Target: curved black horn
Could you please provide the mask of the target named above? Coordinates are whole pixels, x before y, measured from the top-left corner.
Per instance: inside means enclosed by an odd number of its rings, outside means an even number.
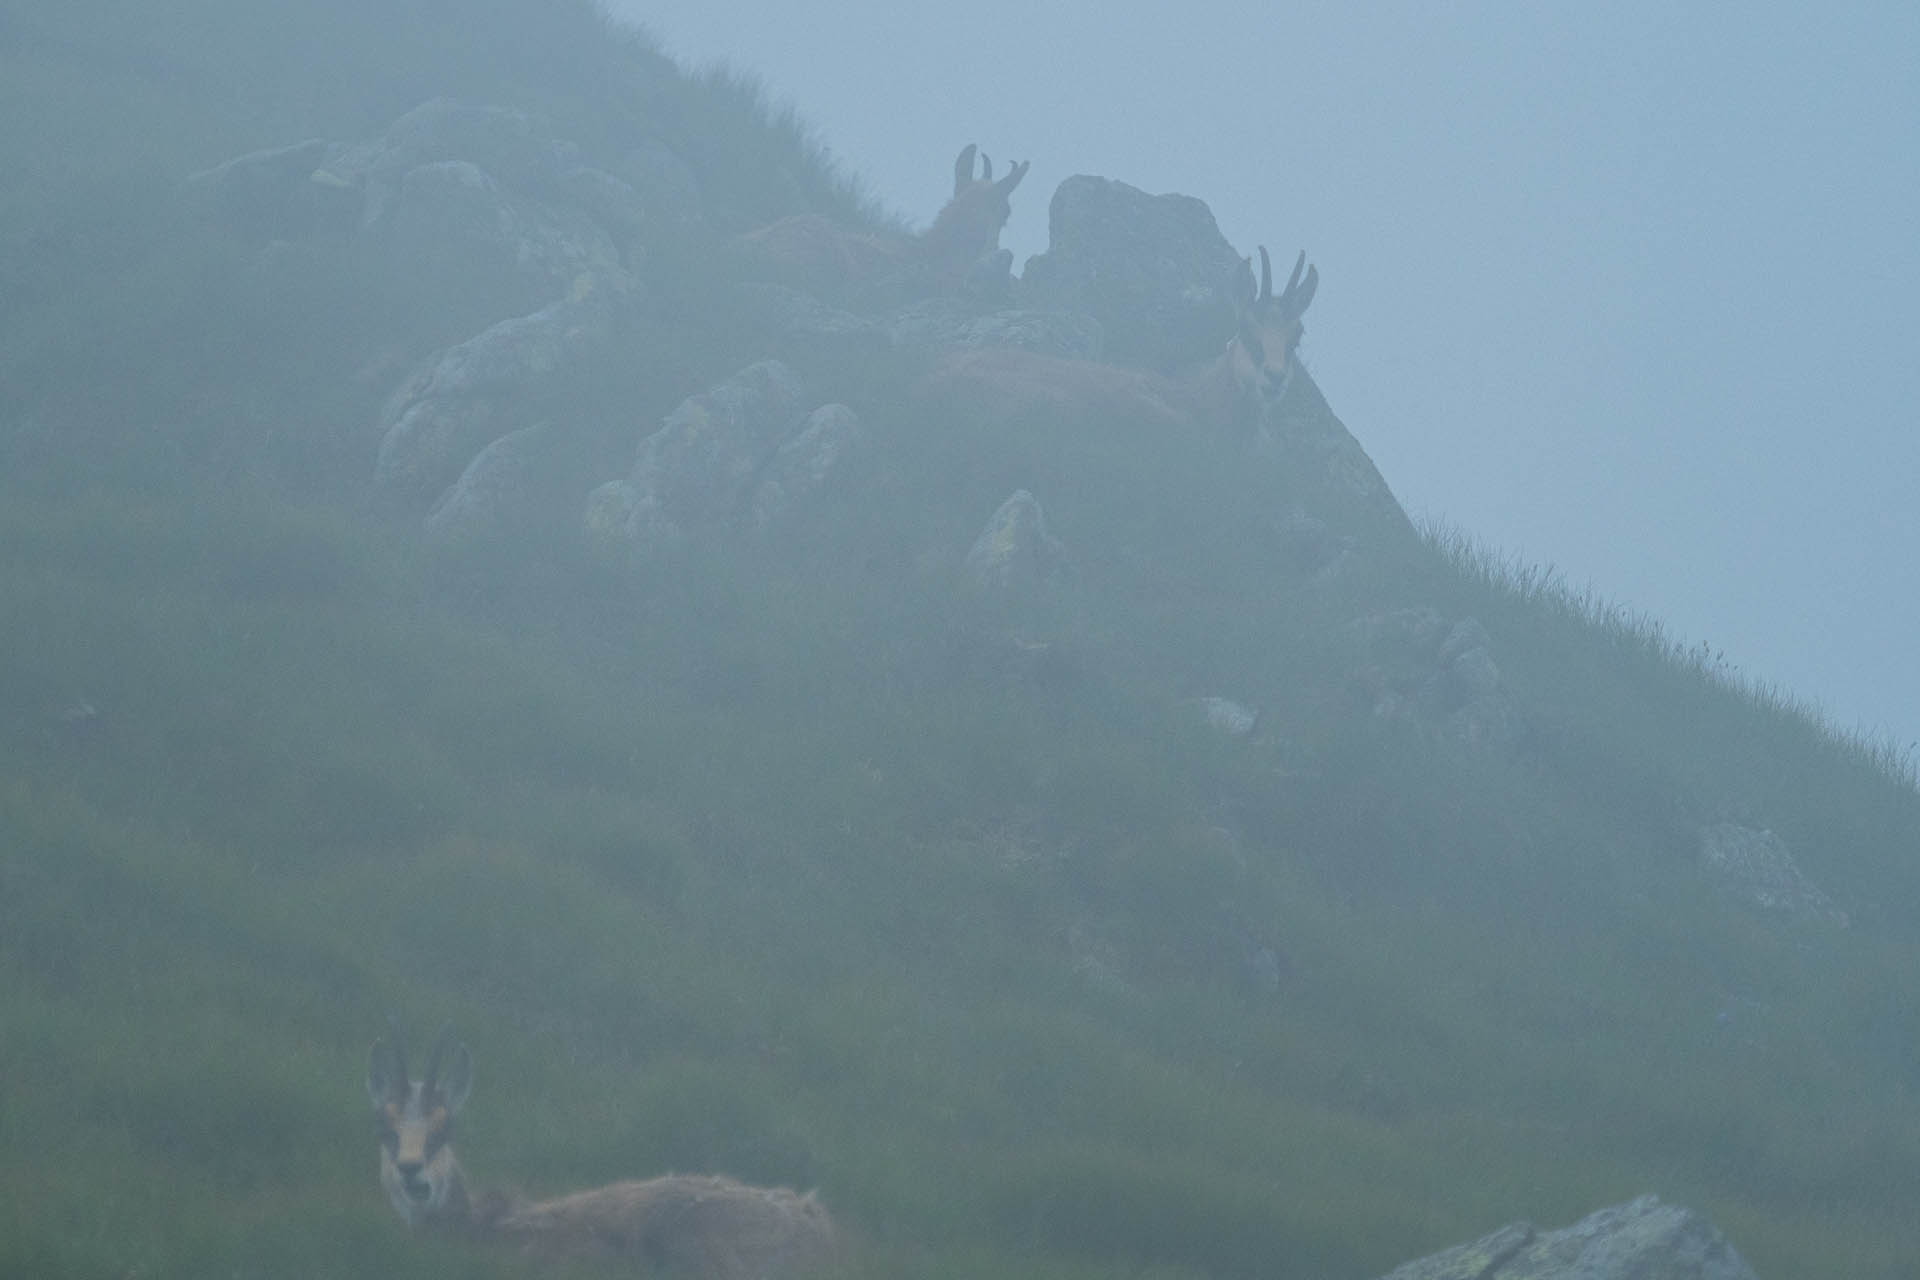
[[[1272,278],[1270,260],[1266,247],[1262,244],[1258,249],[1261,264],[1260,289],[1256,301],[1264,304],[1272,299]]]
[[[1307,268],[1304,280],[1300,282],[1297,290],[1291,283],[1283,299],[1283,306],[1287,317],[1291,320],[1299,319],[1312,301],[1318,285],[1317,265]]]
[[[1308,277],[1300,283],[1300,295],[1291,303],[1296,321],[1305,314],[1309,301],[1313,301],[1313,290],[1319,289],[1319,267],[1308,267]]]
[[[981,180],[989,182],[993,181],[993,167],[990,158],[986,153],[981,152],[982,173]]]
[[[1306,261],[1306,256],[1304,248],[1300,253],[1293,268],[1287,285],[1282,295],[1282,303],[1286,304],[1291,300],[1301,280],[1302,271]],[[1305,306],[1304,302],[1299,305],[1299,310],[1304,310]]]
[[[1002,195],[1008,195],[1017,187],[1026,174],[1030,166],[1030,161],[1023,161],[1012,164],[1007,173],[996,185]]]

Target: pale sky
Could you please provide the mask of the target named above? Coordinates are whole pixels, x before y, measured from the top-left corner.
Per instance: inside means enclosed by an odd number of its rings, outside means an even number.
[[[1303,353],[1329,399],[1413,515],[1434,515],[1721,652],[1741,671],[1818,704],[1836,724],[1913,743],[1920,731],[1920,257],[1920,6],[1911,1],[1846,5],[1310,3],[987,0],[935,8],[869,0],[813,5],[725,0],[606,0],[692,65],[719,60],[759,75],[886,204],[924,226],[950,190],[953,153],[975,141],[998,161],[1033,160],[1005,241],[1020,263],[1046,246],[1046,204],[1059,180],[1083,172],[1204,198],[1241,252],[1265,242],[1282,261],[1305,247],[1322,272]]]

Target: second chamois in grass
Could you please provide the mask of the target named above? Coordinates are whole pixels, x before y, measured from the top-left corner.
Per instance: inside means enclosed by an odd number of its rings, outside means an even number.
[[[692,1280],[792,1280],[827,1268],[837,1257],[835,1225],[815,1194],[749,1185],[721,1175],[671,1175],[614,1183],[539,1201],[470,1187],[452,1147],[453,1121],[471,1091],[473,1068],[468,1048],[444,1033],[431,1051],[422,1077],[411,1078],[398,1032],[373,1044],[366,1084],[380,1132],[380,1179],[392,1206],[412,1226],[442,1229],[520,1249],[536,1256],[624,1259]]]

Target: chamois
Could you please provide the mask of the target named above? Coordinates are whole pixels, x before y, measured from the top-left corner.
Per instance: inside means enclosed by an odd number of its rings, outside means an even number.
[[[1251,295],[1251,269],[1237,274],[1241,290],[1236,299],[1236,333],[1223,356],[1201,375],[1202,379],[1222,379],[1222,365],[1241,403],[1239,417],[1275,405],[1285,396],[1298,368],[1297,348],[1304,333],[1303,316],[1318,287],[1317,267],[1307,265],[1304,249],[1298,256],[1285,289],[1277,298],[1273,295],[1271,263],[1265,245],[1258,248],[1261,266],[1259,293]]]
[[[999,253],[999,235],[1011,213],[1010,195],[1027,173],[1030,162],[1016,162],[1002,178],[994,179],[992,162],[969,143],[955,159],[953,195],[925,231],[911,237],[857,232],[819,214],[795,214],[739,238],[735,249],[748,270],[838,302],[906,301],[917,293],[947,292],[966,285],[969,275]]]
[[[980,177],[973,176],[977,145],[968,143],[955,159],[953,194],[927,230],[909,243],[908,255],[947,269],[965,269],[999,249],[999,236],[1011,214],[1010,196],[1029,170],[1030,161],[1015,162],[1004,177],[995,180],[991,159],[979,153]]]
[[[1235,306],[1235,332],[1218,358],[1183,377],[1172,378],[1122,367],[1037,355],[1011,348],[979,348],[952,353],[937,362],[922,389],[940,400],[971,402],[990,412],[1013,415],[1024,409],[1043,409],[1052,414],[1120,415],[1165,423],[1170,426],[1233,428],[1257,425],[1265,413],[1284,398],[1298,370],[1297,349],[1304,331],[1302,318],[1318,287],[1318,273],[1301,251],[1284,291],[1274,295],[1269,252],[1261,245],[1259,288],[1254,285],[1251,258],[1244,261],[1227,290]]]
[[[395,1210],[412,1226],[449,1228],[482,1238],[515,1244],[540,1256],[624,1258],[702,1280],[784,1280],[826,1267],[836,1255],[835,1231],[827,1211],[814,1194],[751,1186],[723,1176],[672,1175],[617,1183],[536,1202],[503,1193],[471,1191],[451,1146],[452,1122],[472,1088],[472,1058],[466,1046],[444,1031],[430,1053],[423,1078],[410,1078],[397,1026],[391,1038],[374,1042],[366,1083],[381,1137],[380,1180]]]

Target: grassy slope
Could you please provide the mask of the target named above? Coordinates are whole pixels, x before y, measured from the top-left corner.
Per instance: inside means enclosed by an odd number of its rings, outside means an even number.
[[[406,533],[233,479],[211,494],[195,468],[48,485],[8,476],[0,524],[0,1275],[476,1274],[509,1267],[405,1235],[378,1198],[359,1082],[367,1041],[390,1010],[422,1029],[451,1017],[479,1055],[467,1163],[542,1191],[672,1167],[821,1186],[888,1274],[1364,1276],[1522,1213],[1552,1223],[1649,1188],[1709,1211],[1765,1275],[1897,1276],[1917,1249],[1906,1192],[1920,1177],[1920,1106],[1912,1062],[1919,805],[1890,765],[1659,640],[1448,540],[1323,596],[1298,593],[1229,537],[1274,495],[1234,460],[1010,432],[959,458],[944,423],[896,419],[880,500],[797,534],[783,553],[717,548],[621,590],[563,555],[503,595],[419,557]],[[641,118],[724,146],[742,220],[795,203],[768,174],[847,200],[798,135],[728,83],[685,84],[638,49],[610,70],[620,111],[547,91],[553,66],[604,56],[584,13],[537,24],[503,1],[489,21],[443,22],[445,5],[367,9],[186,5],[135,29],[84,6],[6,15],[5,92],[68,105],[72,147],[9,130],[8,225],[46,227],[45,210],[148,163],[168,173],[295,136],[361,134],[433,91],[538,107],[614,137]],[[1207,497],[1220,522],[1105,531],[1211,573],[1174,608],[1085,589],[1033,625],[1069,640],[1061,670],[1035,687],[994,675],[989,624],[959,604],[943,569],[848,553],[905,519],[960,531],[1011,469]],[[1356,716],[1338,692],[1331,623],[1406,601],[1482,617],[1542,727],[1522,759],[1479,758]],[[1728,817],[1778,829],[1858,922],[1845,934],[1784,929],[1717,902],[1691,865],[1688,825]],[[1261,704],[1281,733],[1249,748],[1197,732],[1175,699],[1225,689]],[[98,305],[90,286],[14,306],[10,338]],[[1278,993],[1236,959],[1249,938],[1279,954]],[[96,239],[73,251],[122,290]],[[21,78],[61,51],[57,84]],[[137,245],[141,282],[169,278]]]

